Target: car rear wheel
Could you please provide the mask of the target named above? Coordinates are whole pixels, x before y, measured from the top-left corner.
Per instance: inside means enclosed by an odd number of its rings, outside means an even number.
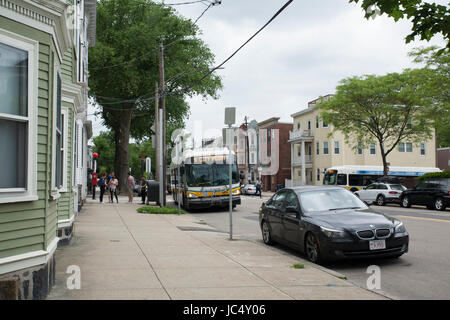
[[[407,208],[411,207],[410,200],[408,196],[404,196],[406,197],[402,198],[401,202],[401,206],[405,208]]]
[[[441,198],[436,198],[434,202],[434,207],[436,210],[441,211],[445,210],[444,200]]]
[[[319,244],[316,238],[313,233],[309,233],[306,238],[305,243],[306,254],[309,260],[314,263],[319,264],[322,262],[321,256],[320,255],[320,251]]]
[[[385,204],[385,197],[383,195],[379,195],[376,200],[377,205],[382,206],[386,205]]]
[[[274,243],[273,242],[271,235],[270,228],[267,222],[265,221],[263,221],[262,226],[262,234],[263,240],[266,245],[270,245]]]

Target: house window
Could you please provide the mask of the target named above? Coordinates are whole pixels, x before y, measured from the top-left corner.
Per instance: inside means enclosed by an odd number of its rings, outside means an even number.
[[[420,144],[420,154],[422,155],[426,155],[425,143],[423,142],[421,143]]]
[[[297,130],[300,130],[300,123],[301,122],[297,123]]]
[[[328,124],[324,121],[322,119],[322,127],[324,128],[328,128]]]
[[[323,153],[324,155],[328,155],[329,153],[329,149],[328,142],[323,142]]]
[[[301,156],[301,146],[297,146],[297,155],[300,156]]]
[[[362,155],[363,153],[362,142],[358,142],[357,147],[357,153],[358,155]]]
[[[36,187],[36,152],[35,147],[37,138],[34,99],[35,69],[33,62],[36,58],[37,44],[27,39],[17,36],[4,33],[0,30],[0,151],[0,163],[1,167],[0,174],[0,203],[37,200]]]
[[[64,121],[63,116],[61,110],[61,77],[59,72],[56,77],[56,114],[55,137],[55,151],[56,155],[55,172],[54,186],[57,190],[61,188],[63,184],[63,173],[64,145],[64,127],[63,125]]]
[[[413,148],[412,143],[406,143],[406,152],[412,152],[413,150]]]
[[[0,147],[2,151],[0,155],[0,162],[2,166],[0,173],[0,188],[26,188],[27,154],[26,152],[28,143],[27,136],[29,121],[27,106],[28,106],[28,52],[0,43],[0,138]]]
[[[376,153],[376,145],[373,141],[371,144],[370,142],[369,150],[370,148],[370,153],[371,155],[375,155]]]
[[[316,155],[319,155],[320,153],[320,146],[319,142],[316,142]]]
[[[315,124],[316,128],[319,128],[319,117],[317,114],[315,117]]]
[[[412,152],[413,150],[412,143],[408,143],[400,142],[398,145],[398,151],[401,152]]]
[[[317,182],[320,182],[320,168],[317,168],[316,172],[316,176]]]
[[[339,141],[335,141],[334,144],[334,154],[338,155],[339,153],[340,155],[340,148]]]

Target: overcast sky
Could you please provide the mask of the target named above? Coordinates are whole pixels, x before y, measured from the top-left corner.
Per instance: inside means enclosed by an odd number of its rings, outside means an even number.
[[[196,98],[190,99],[191,113],[185,128],[191,131],[198,120],[207,136],[214,134],[211,129],[221,130],[224,125],[224,107],[236,107],[236,120],[239,124],[243,122],[244,116],[260,121],[276,116],[283,122],[293,122],[290,115],[307,107],[307,102],[313,100],[319,96],[333,93],[339,80],[351,76],[369,74],[383,74],[391,72],[401,72],[403,68],[414,67],[407,53],[414,47],[435,44],[442,47],[446,44],[440,35],[427,42],[416,41],[406,45],[404,39],[410,32],[411,22],[404,20],[396,22],[384,15],[367,21],[364,17],[364,12],[359,5],[343,0],[295,0],[285,11],[226,64],[224,70],[218,70],[218,74],[222,76],[224,87],[218,100]],[[282,7],[286,0],[222,0],[222,4],[210,8],[197,23],[203,33],[201,37],[216,56],[216,66],[226,58],[270,19],[276,11]],[[194,20],[207,8],[203,3],[173,7],[183,16]],[[101,119],[89,116],[93,122],[94,136],[104,129],[101,124]],[[166,0],[165,3],[180,3],[188,0]],[[447,1],[435,1],[445,6]]]

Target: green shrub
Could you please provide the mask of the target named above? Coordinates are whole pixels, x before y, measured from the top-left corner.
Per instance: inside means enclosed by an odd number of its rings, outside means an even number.
[[[170,206],[159,207],[157,206],[144,206],[139,208],[136,210],[140,213],[160,214],[178,214],[178,208]],[[183,210],[180,210],[181,215],[187,213]]]
[[[446,178],[450,178],[450,171],[444,171],[442,172],[437,172],[427,173],[419,177],[419,181],[422,181],[428,179],[433,179]]]

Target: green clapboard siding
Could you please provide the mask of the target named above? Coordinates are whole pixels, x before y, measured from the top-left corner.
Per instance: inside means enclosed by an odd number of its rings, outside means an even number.
[[[49,195],[47,186],[49,182],[50,173],[48,160],[52,158],[49,152],[49,127],[51,123],[52,110],[50,97],[53,97],[52,68],[53,62],[50,58],[54,51],[52,35],[24,25],[7,18],[0,16],[0,24],[1,28],[39,42],[38,65],[38,81],[38,105],[37,109],[38,117],[37,127],[38,131],[37,141],[37,185],[39,200],[27,202],[7,203],[0,204],[0,258],[45,249],[48,242],[54,239],[56,226],[56,205],[53,211],[48,210]]]

